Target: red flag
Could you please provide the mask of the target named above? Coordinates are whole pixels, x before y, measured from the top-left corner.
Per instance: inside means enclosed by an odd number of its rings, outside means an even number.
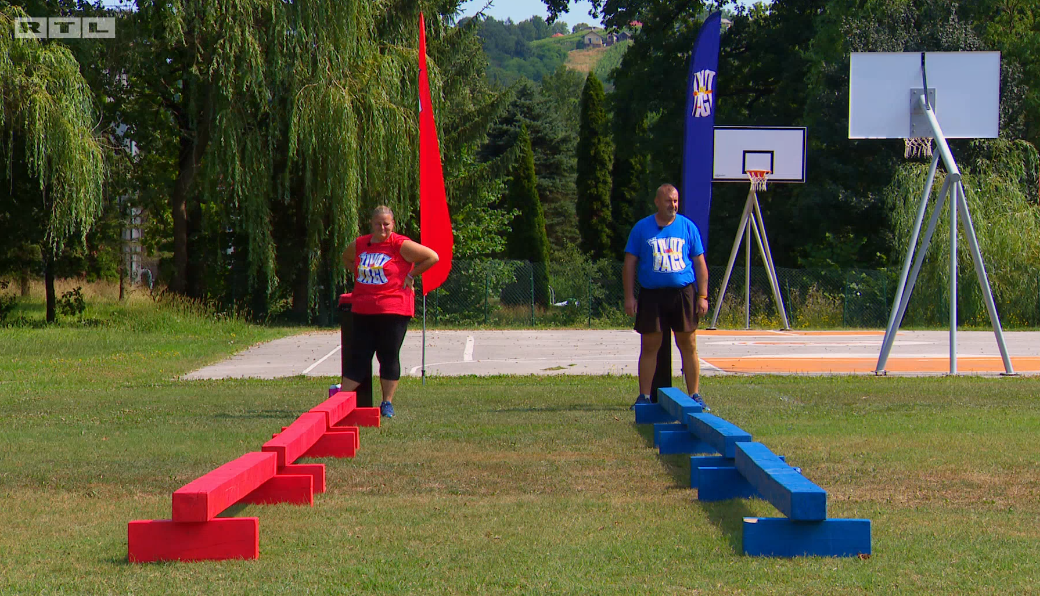
[[[436,251],[440,258],[439,262],[422,274],[422,286],[424,295],[429,294],[446,280],[451,269],[453,246],[453,237],[445,190],[442,167],[430,92],[426,60],[425,26],[422,14],[420,14],[419,69],[419,127],[420,149],[420,243]]]

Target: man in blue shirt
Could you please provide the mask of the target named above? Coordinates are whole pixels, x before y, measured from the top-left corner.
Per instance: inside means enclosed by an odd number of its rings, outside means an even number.
[[[680,352],[689,395],[707,411],[709,410],[699,394],[700,367],[696,350],[695,333],[700,317],[707,313],[708,274],[700,232],[692,221],[678,213],[678,192],[674,186],[666,184],[658,188],[654,201],[658,212],[637,222],[630,233],[626,246],[623,273],[626,314],[636,316],[635,330],[642,336],[638,366],[639,394],[635,404],[652,403],[650,395],[659,350],[665,333],[674,332],[676,344]],[[637,300],[634,293],[637,272],[641,289]]]

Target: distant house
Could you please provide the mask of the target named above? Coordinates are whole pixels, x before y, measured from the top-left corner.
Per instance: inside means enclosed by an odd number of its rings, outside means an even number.
[[[631,39],[631,35],[627,32],[626,31],[622,31],[617,34],[616,35],[616,40],[620,42],[621,41],[625,41]]]
[[[644,25],[639,21],[631,21],[630,23],[630,27],[636,28],[640,28]]]
[[[551,36],[553,38],[563,37],[565,35],[562,33],[556,33]]]
[[[602,47],[605,45],[603,37],[593,31],[590,31],[584,35],[582,39],[584,43],[584,48],[597,47]]]
[[[732,20],[726,18],[722,18],[721,21],[721,25],[723,30],[725,30],[731,27],[733,23]]]

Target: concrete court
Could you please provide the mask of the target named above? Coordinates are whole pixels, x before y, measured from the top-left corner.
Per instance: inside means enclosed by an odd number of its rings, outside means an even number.
[[[640,336],[629,330],[438,330],[427,332],[426,371],[430,376],[589,374],[635,375]],[[702,374],[874,374],[884,331],[820,331],[718,330],[697,332]],[[299,375],[333,377],[340,375],[339,332],[307,332],[249,348],[224,361],[190,373],[184,379],[273,378]],[[900,331],[885,369],[892,375],[940,375],[949,373],[949,331]],[[958,331],[958,373],[998,376],[1004,369],[993,331]],[[1004,332],[1015,372],[1025,375],[1040,375],[1040,332]],[[412,328],[406,337],[401,355],[403,376],[421,376],[421,329]],[[677,376],[680,369],[679,355],[673,344],[673,370]]]

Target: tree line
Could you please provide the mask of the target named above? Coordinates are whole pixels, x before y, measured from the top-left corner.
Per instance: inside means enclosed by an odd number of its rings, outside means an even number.
[[[131,206],[147,213],[145,247],[160,258],[160,280],[176,292],[232,305],[262,318],[280,311],[301,321],[324,317],[346,279],[338,257],[345,242],[364,229],[365,211],[382,202],[394,207],[402,231],[417,237],[416,52],[418,11],[426,11],[432,81],[458,256],[527,259],[619,259],[631,224],[652,211],[653,188],[665,181],[679,185],[686,78],[690,50],[705,16],[720,5],[696,0],[595,2],[607,27],[619,30],[641,22],[605,93],[598,77],[557,67],[533,78],[496,79],[493,57],[566,28],[558,21],[569,1],[545,0],[550,18],[505,24],[481,17],[456,21],[458,2],[373,3],[356,0],[282,3],[272,0],[140,1],[132,11],[118,13],[118,44],[100,40],[2,40],[5,60],[0,59],[0,124],[4,133],[0,194],[0,273],[19,278],[82,275],[113,277],[121,264],[119,235]],[[953,146],[986,222],[996,232],[987,246],[995,285],[1013,288],[1017,278],[1039,268],[1036,139],[1040,134],[1040,67],[1030,56],[1040,40],[1040,26],[1028,2],[1012,0],[778,0],[750,7],[722,1],[730,23],[722,34],[716,106],[718,125],[807,126],[809,133],[807,184],[773,185],[760,197],[778,267],[881,268],[901,261],[908,212],[923,182],[923,164],[903,159],[901,142],[847,140],[849,52],[855,51],[948,51],[993,49],[1002,51],[1001,139],[993,141],[955,141]],[[715,185],[708,263],[724,264],[747,191],[739,185]],[[21,4],[34,12],[110,14],[102,5],[54,1]],[[937,258],[924,274],[942,277]],[[24,14],[8,6],[3,18]]]

